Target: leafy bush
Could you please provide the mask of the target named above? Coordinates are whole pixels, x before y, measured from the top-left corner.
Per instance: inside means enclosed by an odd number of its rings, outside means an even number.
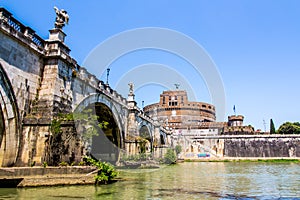
[[[42,166],[45,168],[48,166],[47,162],[43,162]]]
[[[167,149],[167,151],[165,155],[164,156],[164,163],[167,164],[175,164],[177,159],[175,153],[173,149]]]
[[[85,166],[87,164],[83,161],[80,161],[78,164],[78,166]]]
[[[51,124],[50,128],[52,133],[55,134],[61,133],[62,132],[61,127],[61,120],[55,119],[53,119],[51,123]]]
[[[68,163],[64,161],[63,161],[58,165],[63,166],[68,166]]]
[[[182,147],[180,145],[176,145],[175,148],[176,155],[178,156],[178,153],[179,155],[182,151]]]
[[[33,161],[30,166],[32,167],[35,166],[36,162],[37,161]]]
[[[89,157],[86,157],[85,159],[87,163],[87,164],[92,165],[97,167],[98,169],[97,175],[95,177],[95,184],[106,184],[112,181],[112,179],[116,177],[118,174],[119,173],[115,170],[114,166],[109,163],[105,162],[97,161]]]

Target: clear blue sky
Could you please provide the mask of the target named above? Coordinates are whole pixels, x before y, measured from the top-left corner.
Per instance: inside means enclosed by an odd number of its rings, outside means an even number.
[[[130,29],[146,27],[159,27],[171,29],[182,33],[197,41],[206,51],[215,63],[222,78],[225,89],[226,99],[226,115],[233,115],[233,105],[236,105],[237,114],[243,114],[245,118],[245,123],[253,125],[257,128],[264,129],[263,120],[266,120],[268,130],[270,117],[274,120],[276,128],[285,121],[300,121],[300,89],[300,1],[296,0],[254,0],[206,1],[196,0],[182,1],[172,0],[168,1],[160,0],[143,1],[139,0],[100,1],[96,0],[78,1],[60,0],[1,0],[0,5],[9,10],[18,20],[34,29],[42,38],[47,39],[49,29],[53,28],[53,24],[55,17],[54,6],[67,10],[70,16],[70,24],[63,29],[67,33],[66,43],[72,50],[71,54],[81,65],[92,50],[99,44],[111,36]],[[203,80],[195,75],[186,62],[176,56],[157,50],[143,50],[126,55],[114,62],[111,67],[110,83],[114,86],[122,74],[139,65],[146,63],[159,63],[170,66],[187,77],[192,85],[197,84],[195,93],[198,101],[211,102],[210,96]],[[140,106],[143,99],[146,105],[159,101],[159,95],[163,88],[154,84],[145,87],[137,91],[137,100]],[[106,77],[98,73],[98,77]]]

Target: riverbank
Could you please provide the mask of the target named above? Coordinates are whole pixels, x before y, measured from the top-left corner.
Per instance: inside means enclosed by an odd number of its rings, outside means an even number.
[[[51,167],[47,167],[22,167],[0,168],[0,187],[5,188],[14,188],[31,187],[50,186],[73,185],[92,185],[96,182],[94,178],[98,168],[90,166],[77,166]],[[184,159],[179,162],[265,162],[274,163],[287,162],[300,163],[300,158],[280,157],[282,158],[274,157],[254,157],[225,157],[221,158],[206,158]]]
[[[94,176],[97,171],[97,167],[85,166],[66,166],[64,167],[18,167],[4,168],[0,168],[0,187],[28,187],[47,186],[70,185],[83,185],[94,184],[95,182]]]
[[[224,157],[220,158],[200,158],[184,159],[184,162],[293,162],[300,163],[300,158],[282,157]]]

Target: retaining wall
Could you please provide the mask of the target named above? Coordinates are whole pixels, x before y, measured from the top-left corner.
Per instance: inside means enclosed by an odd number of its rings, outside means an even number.
[[[237,139],[224,139],[224,156],[233,157],[300,157],[300,138],[241,138]]]

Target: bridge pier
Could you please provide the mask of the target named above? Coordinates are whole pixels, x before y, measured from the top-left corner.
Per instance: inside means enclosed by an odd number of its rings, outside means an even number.
[[[56,165],[63,161],[70,162],[79,162],[80,160],[77,155],[82,156],[82,147],[81,143],[77,141],[77,137],[70,137],[75,130],[73,123],[66,123],[61,125],[59,133],[51,131],[52,122],[58,115],[70,113],[72,108],[72,94],[71,89],[72,73],[77,67],[76,63],[69,55],[70,50],[64,43],[65,33],[60,29],[52,29],[50,31],[49,40],[44,41],[44,58],[42,64],[42,68],[40,72],[41,78],[36,90],[36,94],[31,102],[31,109],[24,115],[24,119],[22,121],[22,139],[18,145],[20,146],[19,155],[16,165],[20,166],[39,165],[46,161],[49,165]],[[59,140],[67,139],[67,141],[59,141]],[[54,150],[54,141],[56,146]]]

